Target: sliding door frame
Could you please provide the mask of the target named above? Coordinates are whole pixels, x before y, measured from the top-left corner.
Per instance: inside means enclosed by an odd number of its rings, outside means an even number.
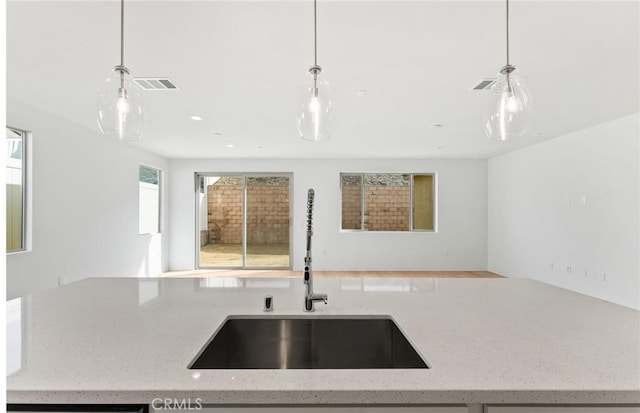
[[[195,213],[194,238],[195,261],[194,266],[195,269],[235,269],[239,270],[243,269],[252,270],[291,270],[293,262],[293,248],[292,244],[293,236],[293,227],[292,223],[293,211],[293,173],[287,172],[262,172],[258,173],[254,172],[196,172],[194,175],[194,209]],[[242,195],[242,266],[200,266],[200,204],[199,200],[200,188],[200,180],[207,177],[241,177],[243,182]],[[288,189],[289,199],[288,223],[289,234],[288,238],[289,256],[289,265],[280,267],[272,266],[246,266],[247,256],[247,178],[253,178],[255,177],[284,177],[288,178],[289,185]]]

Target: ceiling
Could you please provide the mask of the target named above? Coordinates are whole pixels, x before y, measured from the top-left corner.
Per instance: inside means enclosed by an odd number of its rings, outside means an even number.
[[[330,142],[312,143],[299,139],[295,123],[297,95],[313,61],[313,8],[311,0],[299,1],[126,1],[125,63],[136,77],[168,77],[180,87],[177,91],[142,91],[147,117],[145,134],[139,146],[169,158],[487,158],[640,111],[640,4],[636,1],[511,1],[511,60],[529,86],[535,103],[535,123],[531,135],[505,144],[486,140],[482,122],[490,92],[469,90],[483,78],[493,77],[505,63],[505,5],[503,1],[318,1],[318,61],[332,87],[335,105],[335,128]],[[7,82],[8,106],[13,98],[97,130],[95,118],[97,94],[110,69],[119,63],[119,1],[7,1]],[[190,120],[192,114],[204,118],[200,122]]]

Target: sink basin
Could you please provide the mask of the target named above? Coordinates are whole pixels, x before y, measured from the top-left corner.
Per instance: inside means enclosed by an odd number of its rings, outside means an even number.
[[[228,318],[200,352],[189,368],[194,369],[372,369],[429,368],[391,318],[382,316],[362,318],[344,317],[239,317]]]

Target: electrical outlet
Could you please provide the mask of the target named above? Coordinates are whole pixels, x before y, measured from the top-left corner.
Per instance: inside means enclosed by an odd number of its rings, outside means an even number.
[[[568,273],[572,273],[572,267],[570,266],[566,266],[566,272]]]
[[[61,286],[64,284],[64,277],[60,276],[58,278],[58,285]]]

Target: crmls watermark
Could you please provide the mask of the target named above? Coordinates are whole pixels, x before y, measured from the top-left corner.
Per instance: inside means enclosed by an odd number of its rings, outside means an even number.
[[[178,399],[176,398],[154,398],[151,403],[152,408],[155,410],[192,410],[197,411],[201,410],[203,406],[202,399],[198,398],[193,399],[187,398]]]

